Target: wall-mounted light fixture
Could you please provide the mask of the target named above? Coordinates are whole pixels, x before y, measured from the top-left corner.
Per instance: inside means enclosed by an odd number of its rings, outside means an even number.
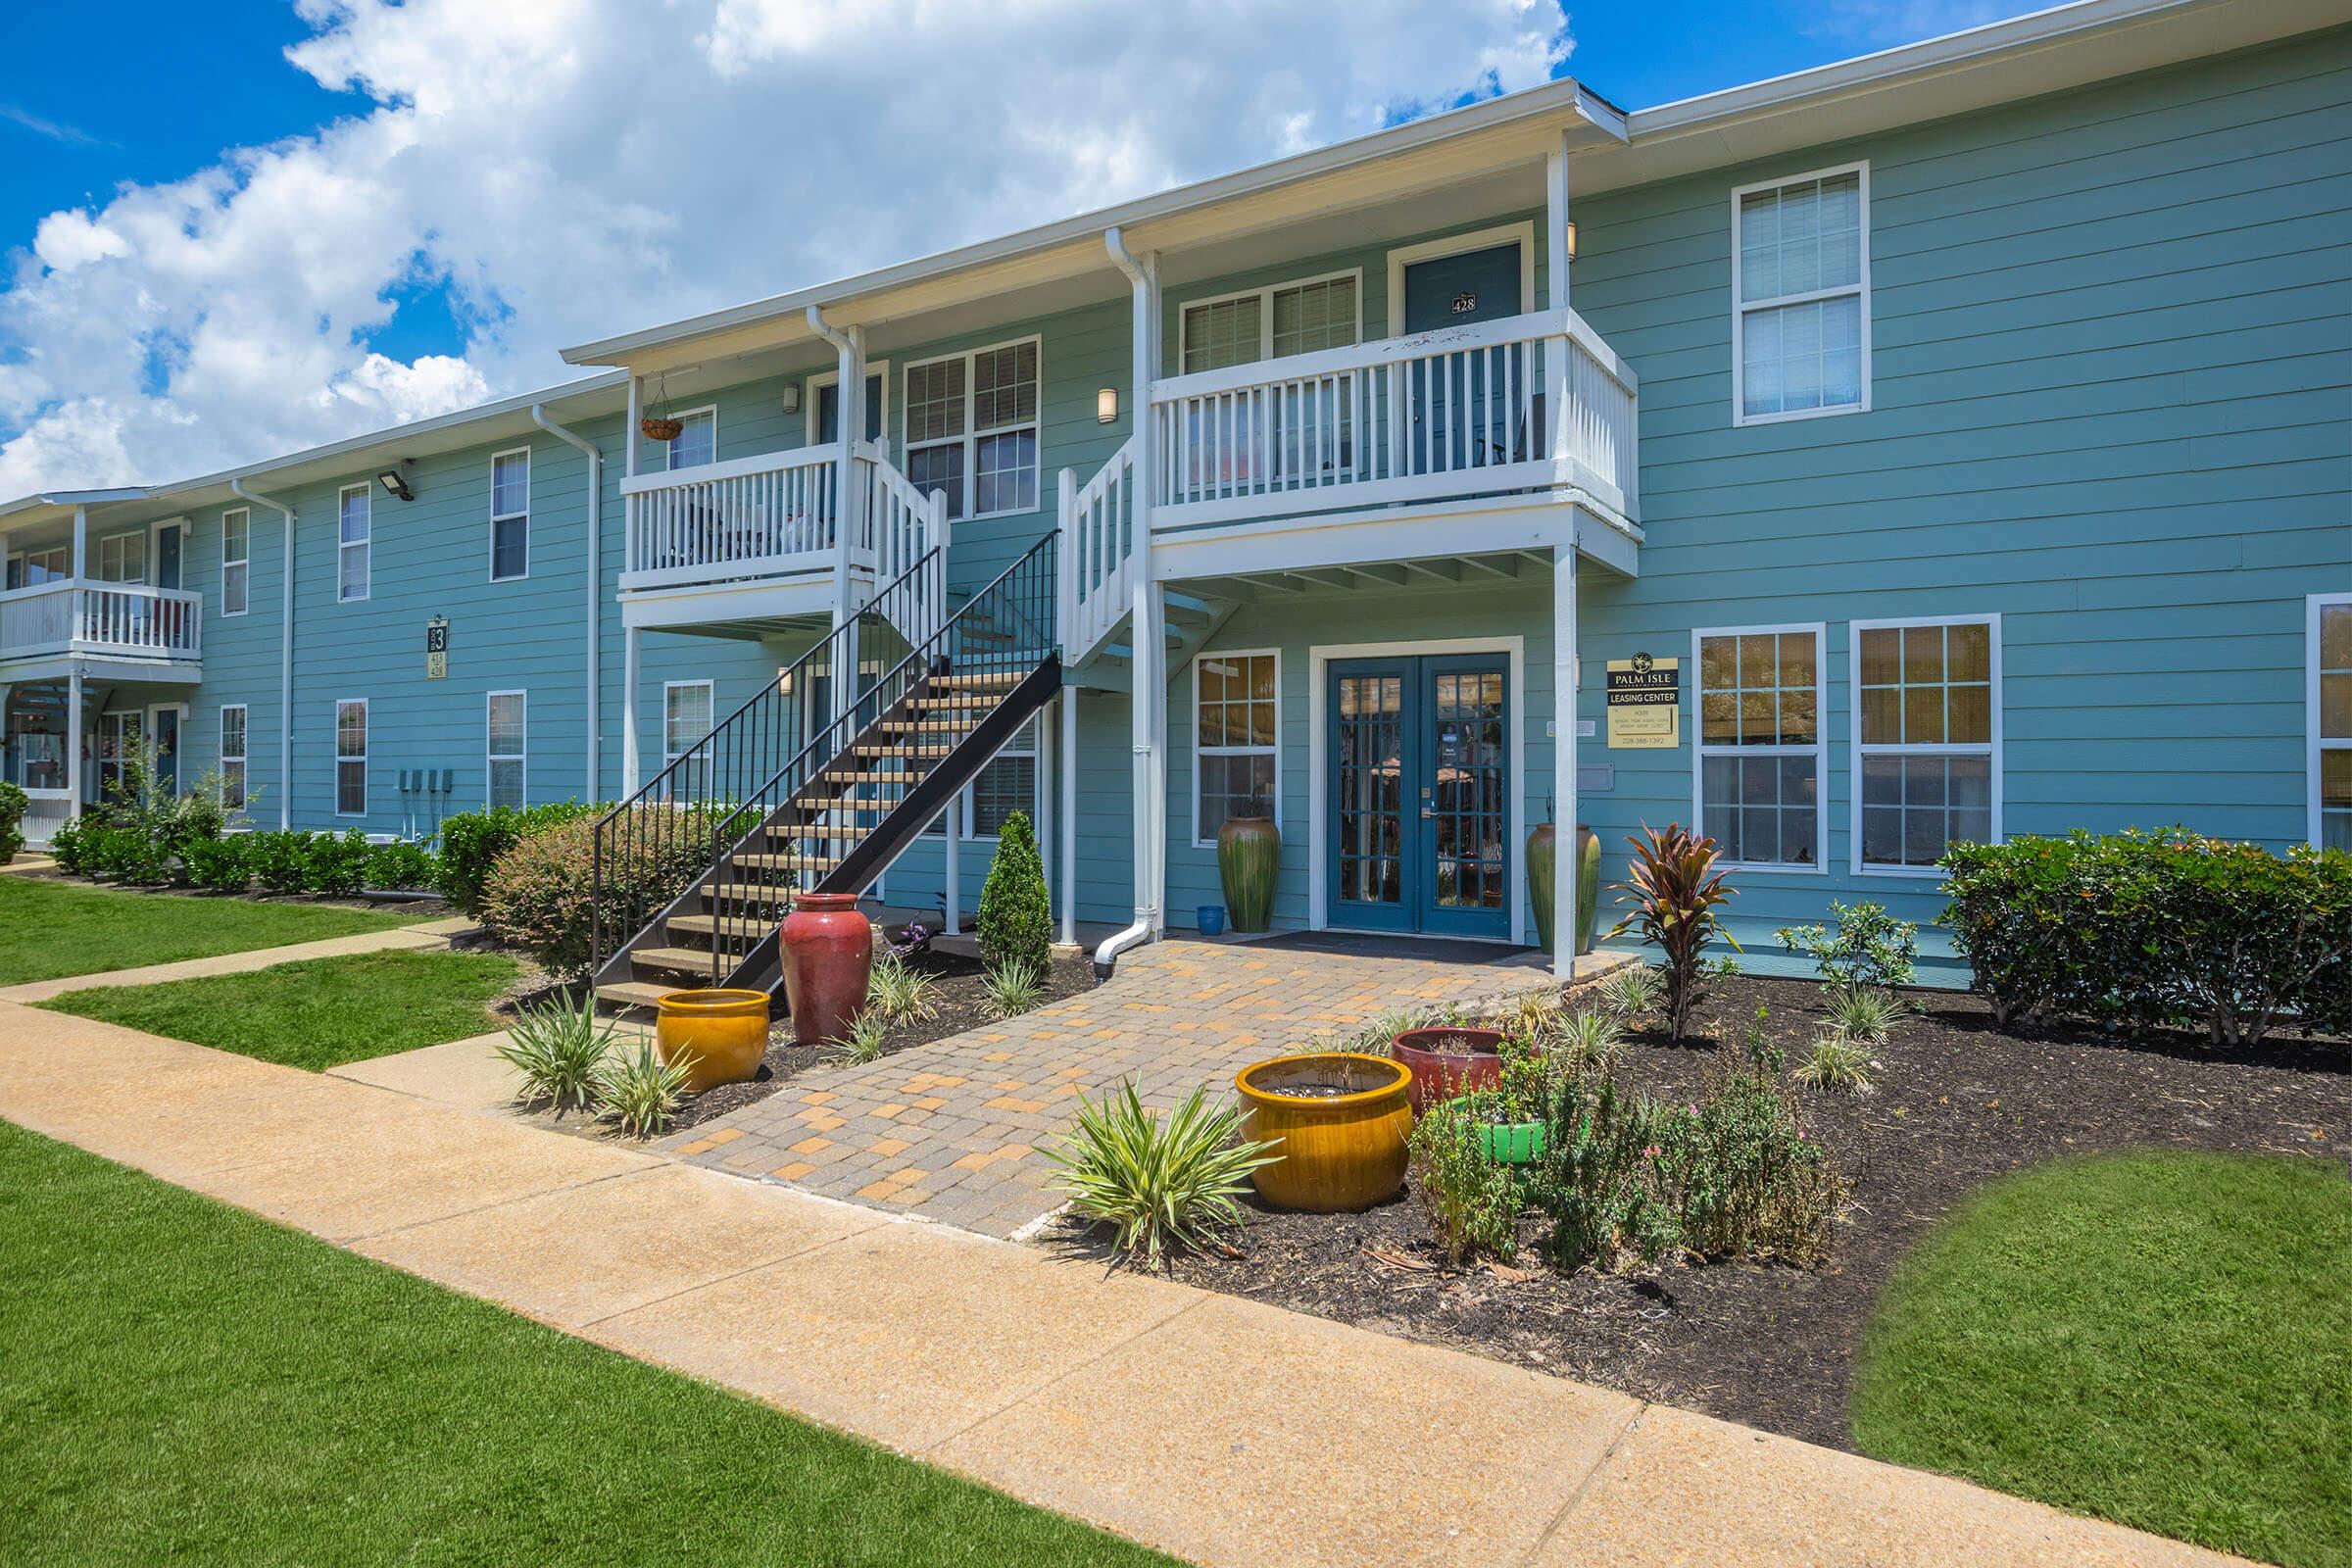
[[[788,381],[782,390],[781,410],[784,415],[791,416],[800,414],[803,406],[803,395],[802,384],[797,381]]]
[[[1572,261],[1576,259],[1578,248],[1578,233],[1576,221],[1571,220],[1565,223],[1565,250],[1567,258]]]
[[[398,469],[386,469],[376,475],[377,481],[385,492],[404,502],[413,501],[416,496],[403,475]]]
[[[1116,387],[1099,388],[1097,399],[1097,412],[1098,423],[1112,424],[1118,419],[1119,395]]]

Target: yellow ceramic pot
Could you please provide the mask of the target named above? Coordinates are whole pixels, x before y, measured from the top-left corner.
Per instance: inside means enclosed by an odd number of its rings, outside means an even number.
[[[1350,1053],[1312,1053],[1264,1060],[1240,1072],[1235,1081],[1245,1105],[1244,1136],[1264,1142],[1279,1138],[1281,1160],[1257,1169],[1252,1176],[1262,1200],[1280,1208],[1324,1212],[1362,1209],[1395,1196],[1401,1188],[1408,1160],[1411,1073],[1401,1064],[1388,1058]]]
[[[665,1064],[689,1056],[687,1089],[697,1094],[719,1085],[749,1080],[760,1069],[769,1034],[770,997],[761,990],[706,988],[665,993],[660,1000],[656,1051]]]

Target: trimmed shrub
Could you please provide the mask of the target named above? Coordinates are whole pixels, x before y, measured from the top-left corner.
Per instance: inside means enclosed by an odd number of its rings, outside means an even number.
[[[353,897],[362,892],[372,850],[364,831],[355,827],[340,835],[321,833],[311,835],[305,849],[306,867],[305,886],[309,891],[326,896]]]
[[[603,814],[603,808],[590,804],[567,802],[519,809],[503,806],[480,811],[455,813],[442,821],[439,835],[438,891],[465,914],[481,917],[485,887],[497,860],[525,837],[557,826]]]
[[[438,871],[435,856],[423,845],[407,841],[371,846],[366,864],[364,886],[369,889],[400,892],[430,891],[436,887]]]
[[[594,942],[593,920],[595,818],[575,812],[573,820],[523,836],[497,860],[481,893],[479,917],[494,937],[524,950],[549,970],[566,979],[581,976],[591,963]],[[680,811],[664,806],[646,806],[633,810],[662,813],[660,833],[650,821],[639,842],[660,851],[632,857],[621,865],[607,867],[606,895],[619,915],[611,917],[621,938],[635,933],[635,911],[661,909],[705,869],[710,850],[710,813],[698,809]]]
[[[983,960],[992,968],[1019,962],[1041,978],[1052,970],[1052,916],[1041,856],[1028,815],[1016,809],[1002,823],[995,855],[979,900],[976,930]]]
[[[1956,845],[1944,856],[1947,923],[1997,1021],[2068,1019],[2136,1030],[2170,1026],[2202,1027],[2215,1045],[2251,1046],[2290,1015],[2300,1015],[2307,1030],[2331,1031],[2351,1026],[2352,854],[2297,847],[2281,858],[2253,845],[2171,831],[2015,839],[2001,845]]]
[[[309,883],[310,869],[309,833],[277,829],[249,835],[249,858],[253,879],[265,893],[283,896],[297,895],[305,891]]]
[[[181,857],[183,872],[189,884],[207,891],[228,894],[244,894],[252,880],[252,848],[249,835],[232,835],[191,843],[183,849]]]
[[[0,866],[9,863],[24,847],[23,819],[29,807],[29,798],[23,789],[12,783],[0,780]]]
[[[95,872],[129,885],[157,885],[171,882],[176,860],[168,846],[142,826],[109,825],[93,831]]]
[[[93,835],[97,825],[86,818],[76,816],[62,823],[51,833],[50,852],[59,869],[71,875],[87,876],[95,870]]]

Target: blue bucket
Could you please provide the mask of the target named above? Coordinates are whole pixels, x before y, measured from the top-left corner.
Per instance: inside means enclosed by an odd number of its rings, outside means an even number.
[[[1199,932],[1203,936],[1214,937],[1222,935],[1226,924],[1226,911],[1222,906],[1201,906],[1197,908],[1197,924]]]

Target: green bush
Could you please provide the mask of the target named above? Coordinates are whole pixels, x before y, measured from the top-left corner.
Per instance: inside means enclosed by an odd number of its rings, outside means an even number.
[[[9,863],[24,847],[24,840],[22,828],[23,819],[29,808],[29,798],[23,789],[12,783],[0,780],[0,866]]]
[[[71,875],[87,876],[95,871],[95,849],[94,834],[98,825],[89,818],[74,816],[62,823],[51,834],[50,853],[59,869]]]
[[[1818,1262],[1829,1254],[1834,1217],[1843,1202],[1847,1189],[1823,1149],[1806,1135],[1778,1079],[1779,1053],[1760,1047],[1761,1031],[1751,1031],[1749,1049],[1739,1058],[1726,1056],[1697,1104],[1659,1115],[1652,1127],[1658,1174],[1672,1196],[1679,1245],[1687,1251],[1706,1257],[1768,1256],[1802,1265]]]
[[[198,888],[217,893],[243,894],[254,876],[251,835],[228,835],[193,843],[183,849],[181,857],[183,871],[189,883]]]
[[[1999,846],[1955,844],[1944,858],[1947,923],[1997,1021],[2070,1019],[2135,1030],[2171,1026],[2202,1027],[2215,1045],[2252,1046],[2288,1016],[2299,1014],[2307,1030],[2341,1030],[2352,1023],[2352,854],[2297,847],[2281,858],[2260,848],[2175,830],[2012,840]]]
[[[249,834],[249,858],[253,879],[265,893],[289,896],[303,893],[309,885],[310,867],[309,833],[296,831],[278,830]]]
[[[994,858],[979,900],[976,934],[984,961],[992,968],[1019,962],[1041,978],[1052,970],[1052,915],[1042,860],[1029,817],[1016,809],[1002,824]]]
[[[365,868],[364,885],[369,889],[400,892],[430,891],[437,887],[438,867],[432,852],[422,844],[398,841],[371,847]]]
[[[1588,1263],[1609,1270],[1631,1261],[1653,1262],[1677,1242],[1679,1226],[1653,1163],[1659,1149],[1661,1115],[1645,1097],[1621,1090],[1612,1077],[1562,1072],[1552,1077],[1544,1102],[1545,1152],[1534,1170],[1529,1189],[1532,1203],[1551,1221],[1543,1251],[1553,1265],[1573,1269]]]
[[[305,887],[312,893],[339,897],[354,897],[362,891],[372,850],[364,831],[355,826],[342,834],[320,833],[310,835],[306,850]]]
[[[135,885],[160,885],[172,880],[176,859],[165,843],[143,826],[108,825],[92,831],[94,872],[123,883]]]
[[[1410,1136],[1410,1175],[1413,1192],[1429,1218],[1449,1263],[1458,1268],[1481,1252],[1508,1260],[1517,1253],[1516,1217],[1520,1207],[1518,1185],[1510,1168],[1488,1157],[1478,1133],[1478,1123],[1495,1097],[1488,1092],[1441,1101],[1414,1121]]]
[[[1835,934],[1820,924],[1782,928],[1777,934],[1782,943],[1814,957],[1825,984],[1841,991],[1869,988],[1886,990],[1910,983],[1915,976],[1918,925],[1895,918],[1884,906],[1869,901],[1850,907],[1833,899],[1830,907],[1838,922]]]
[[[594,850],[597,819],[575,811],[573,820],[522,836],[497,860],[481,893],[479,917],[494,936],[525,951],[550,971],[569,979],[585,973],[594,950]],[[645,852],[606,868],[609,929],[620,939],[634,934],[645,911],[658,911],[684,890],[708,865],[711,818],[706,810],[645,805],[632,810],[660,814],[659,822],[649,820],[634,840]]]
[[[455,813],[441,822],[439,837],[438,891],[465,914],[480,917],[485,888],[493,867],[504,854],[531,834],[603,813],[603,808],[573,801],[519,809],[503,806],[480,811]]]

